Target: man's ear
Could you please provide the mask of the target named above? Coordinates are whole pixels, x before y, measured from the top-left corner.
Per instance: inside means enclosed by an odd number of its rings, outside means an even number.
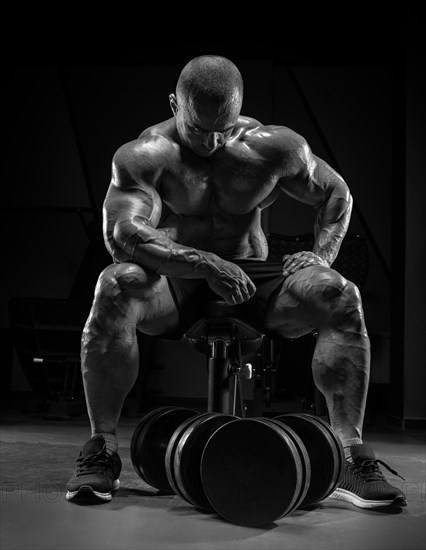
[[[176,116],[178,109],[177,100],[176,95],[172,93],[172,94],[169,95],[169,98],[170,106],[174,115]]]

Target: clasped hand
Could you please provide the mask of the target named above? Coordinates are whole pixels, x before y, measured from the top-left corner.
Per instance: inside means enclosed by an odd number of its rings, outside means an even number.
[[[313,252],[309,251],[302,251],[292,254],[287,254],[283,256],[283,275],[288,276],[293,274],[297,271],[306,267],[314,265],[320,265],[328,267],[328,263],[322,258]]]

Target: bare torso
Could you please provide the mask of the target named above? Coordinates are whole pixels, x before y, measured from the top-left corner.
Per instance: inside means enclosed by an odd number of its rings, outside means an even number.
[[[272,203],[279,192],[275,185],[282,174],[282,163],[271,144],[275,127],[264,127],[249,117],[241,117],[233,136],[224,147],[208,158],[200,157],[178,144],[173,119],[160,124],[143,133],[140,138],[142,147],[153,146],[162,149],[162,165],[154,180],[156,189],[162,201],[162,213],[157,229],[161,229],[170,239],[183,245],[212,252],[227,260],[247,258],[265,259],[267,255],[267,242],[261,226],[261,210]]]

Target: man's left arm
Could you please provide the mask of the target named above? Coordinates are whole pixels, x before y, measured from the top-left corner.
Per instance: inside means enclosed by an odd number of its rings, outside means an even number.
[[[283,275],[289,275],[302,268],[312,265],[318,265],[331,266],[338,254],[341,244],[349,225],[353,201],[348,186],[341,176],[336,172],[324,161],[312,153],[304,141],[295,154],[291,155],[290,164],[284,176],[279,183],[280,188],[287,194],[300,201],[313,206],[317,212],[314,229],[314,245],[312,251],[305,251],[283,256]]]

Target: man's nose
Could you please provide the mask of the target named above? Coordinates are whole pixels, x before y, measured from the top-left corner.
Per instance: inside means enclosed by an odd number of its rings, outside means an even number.
[[[220,143],[220,133],[216,132],[209,132],[205,137],[204,141],[204,145],[207,149],[211,151],[218,147]]]

